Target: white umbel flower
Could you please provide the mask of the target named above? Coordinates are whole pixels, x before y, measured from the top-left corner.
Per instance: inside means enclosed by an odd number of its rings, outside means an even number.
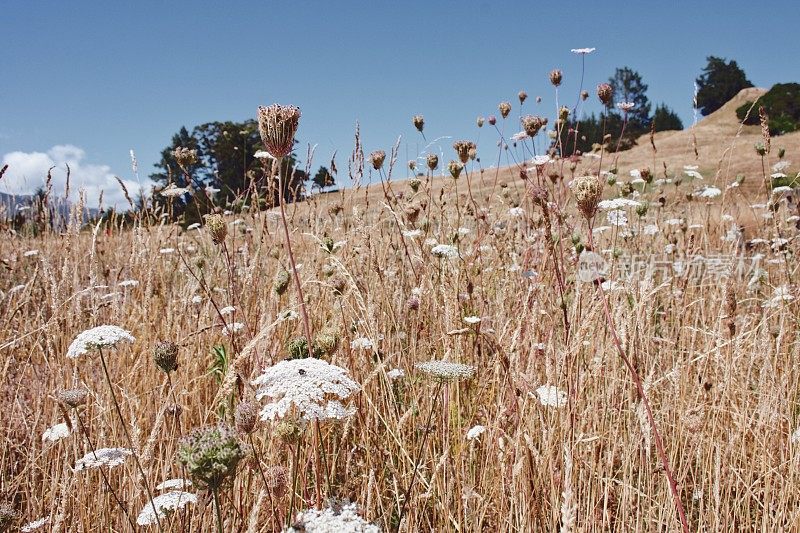
[[[359,516],[357,512],[356,504],[352,503],[342,507],[338,512],[330,508],[322,510],[311,509],[300,512],[296,515],[295,525],[286,529],[286,533],[298,533],[302,531],[310,533],[380,533],[380,527],[369,523]]]
[[[458,257],[458,250],[455,246],[443,244],[438,244],[432,248],[431,252],[434,256],[442,258],[454,259]]]
[[[103,325],[81,332],[70,345],[67,352],[67,357],[73,359],[85,354],[94,349],[108,347],[112,347],[123,341],[132,343],[136,340],[129,332],[117,326],[111,325]]]
[[[615,210],[622,209],[630,207],[638,207],[642,204],[636,200],[620,197],[616,198],[603,200],[598,203],[598,208],[605,211],[608,210]]]
[[[415,364],[415,368],[437,379],[445,381],[454,380],[463,380],[470,379],[474,376],[476,368],[473,366],[447,361],[437,360],[433,360]]]
[[[462,320],[466,323],[472,325],[476,324],[480,322],[481,322],[481,318],[477,316],[464,316]]]
[[[403,369],[396,368],[387,372],[387,377],[392,380],[396,380],[404,377],[405,373]]]
[[[535,390],[539,398],[540,403],[544,406],[558,408],[565,406],[567,403],[567,393],[552,385],[542,385]]]
[[[222,332],[223,336],[229,336],[232,334],[238,333],[240,331],[245,327],[243,323],[239,322],[234,322],[224,326]]]
[[[185,479],[176,478],[174,479],[169,479],[164,481],[157,486],[156,487],[157,490],[166,490],[181,489],[185,489],[192,486],[192,481]]]
[[[93,468],[99,468],[103,466],[107,466],[111,468],[122,464],[128,456],[132,455],[132,451],[125,448],[102,448],[93,452],[89,452],[82,458],[77,461],[75,465],[75,470],[80,471]]]
[[[70,432],[69,426],[65,423],[60,423],[46,429],[42,436],[42,442],[55,442],[69,436]]]
[[[191,493],[180,491],[173,491],[158,496],[154,498],[143,507],[137,518],[137,524],[144,526],[157,523],[159,518],[165,518],[177,509],[182,509],[188,503],[197,504],[197,496]]]
[[[486,430],[485,426],[480,425],[476,425],[469,430],[466,435],[467,440],[477,440]]]
[[[261,410],[261,420],[271,420],[284,417],[293,410],[304,420],[344,419],[354,414],[356,408],[346,408],[341,401],[348,398],[356,391],[360,390],[360,386],[347,375],[347,370],[319,359],[311,358],[282,361],[265,370],[263,374],[253,381],[253,385],[257,387],[256,399],[260,400],[266,397],[270,400]]]
[[[37,530],[49,523],[50,519],[49,517],[44,517],[28,523],[22,526],[20,530],[23,533],[29,533]]]

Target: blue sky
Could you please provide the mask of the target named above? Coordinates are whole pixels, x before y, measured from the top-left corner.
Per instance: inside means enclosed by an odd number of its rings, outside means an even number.
[[[86,185],[91,201],[104,188],[108,203],[122,200],[110,177],[114,174],[135,185],[128,150],[135,149],[142,178],[150,173],[160,151],[179,128],[214,120],[242,120],[254,116],[257,104],[293,103],[303,110],[298,139],[318,145],[315,165],[327,162],[337,149],[339,168],[345,170],[356,120],[360,121],[365,150],[389,149],[400,134],[407,142],[399,153],[413,155],[423,144],[410,122],[412,114],[424,114],[428,139],[442,135],[476,139],[475,116],[493,114],[502,99],[517,106],[516,93],[523,88],[532,97],[525,106],[534,113],[533,97],[541,94],[543,111],[551,114],[556,104],[546,74],[556,66],[565,72],[561,98],[572,104],[578,91],[580,60],[570,48],[597,47],[586,59],[585,86],[591,91],[620,65],[640,71],[654,103],[665,102],[690,124],[692,84],[710,54],[736,59],[756,86],[800,80],[800,56],[796,53],[800,11],[793,2],[558,2],[389,2],[379,1],[347,2],[139,1],[135,2],[12,0],[4,2],[0,65],[4,81],[0,98],[0,157],[14,165],[0,183],[0,191],[28,191],[41,182],[41,168],[53,163],[72,162],[74,183]],[[600,109],[593,97],[589,111]]]

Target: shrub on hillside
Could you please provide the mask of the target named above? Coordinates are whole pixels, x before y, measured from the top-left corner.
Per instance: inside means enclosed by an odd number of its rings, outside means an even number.
[[[748,116],[748,112],[754,102],[747,102],[736,110],[738,119],[749,125],[759,125],[758,106],[763,105],[769,117],[769,124],[770,134],[777,135],[800,130],[800,83],[784,83],[774,85],[765,95],[761,97]]]

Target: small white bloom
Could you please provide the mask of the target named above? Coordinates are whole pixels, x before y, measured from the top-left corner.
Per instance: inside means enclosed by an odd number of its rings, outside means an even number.
[[[163,248],[159,250],[159,253],[164,255],[171,254],[175,252],[175,248],[167,247],[169,248]]]
[[[791,434],[790,441],[793,445],[794,444],[800,443],[800,426]]]
[[[627,226],[628,220],[625,212],[621,210],[613,210],[608,212],[606,216],[608,223],[613,226],[622,227]]]
[[[552,385],[542,385],[535,390],[539,398],[540,403],[544,406],[558,408],[565,406],[567,403],[567,393]]]
[[[185,479],[176,478],[174,479],[169,479],[164,481],[155,487],[158,490],[166,490],[181,489],[185,489],[192,486],[192,481]]]
[[[486,430],[485,426],[480,425],[476,425],[469,429],[466,435],[467,440],[475,440],[479,438],[481,434],[483,434]]]
[[[630,111],[635,108],[635,103],[631,102],[620,102],[616,104],[616,107],[622,111],[626,112]]]
[[[264,150],[259,150],[261,151],[257,151],[254,155],[255,158],[264,159],[276,159],[269,152]]]
[[[82,458],[77,461],[74,468],[78,471],[105,466],[112,468],[122,464],[128,456],[132,455],[132,451],[125,448],[101,448],[93,452],[91,451]]]
[[[159,519],[166,518],[177,509],[181,509],[190,503],[197,504],[197,496],[191,493],[180,491],[173,491],[155,497],[143,507],[137,518],[137,524],[142,526],[151,525],[158,522]]]
[[[527,133],[525,131],[521,131],[517,133],[516,133],[511,136],[511,139],[516,142],[519,141],[523,140],[529,137]]]
[[[37,520],[28,523],[21,527],[20,531],[23,533],[28,533],[32,532],[41,528],[45,525],[49,523],[50,519],[49,517],[44,517]]]
[[[70,432],[69,426],[65,423],[60,423],[46,429],[42,436],[42,442],[55,442],[69,436]]]
[[[365,337],[355,338],[351,343],[351,349],[360,349],[367,350],[372,349],[374,345],[372,341]]]
[[[336,510],[328,508],[322,510],[308,509],[297,514],[294,524],[302,527],[289,527],[285,533],[297,533],[301,532],[318,533],[380,533],[380,528],[366,521],[358,515],[355,503],[351,503]]]
[[[791,162],[784,160],[783,160],[774,164],[772,167],[773,172],[782,172],[786,170],[790,167],[791,163]]]
[[[452,380],[470,379],[474,376],[476,368],[473,366],[447,361],[437,360],[432,360],[415,364],[416,369],[437,379],[445,381]]]
[[[423,235],[423,231],[419,229],[416,229],[412,230],[404,230],[402,233],[404,237],[409,238],[415,238],[420,236]]]
[[[299,315],[296,311],[292,310],[284,310],[278,314],[278,319],[282,321],[294,320],[299,319]]]
[[[598,203],[598,208],[605,211],[610,210],[618,210],[626,208],[632,208],[642,206],[641,202],[622,197],[604,200],[603,200]]]
[[[435,256],[442,258],[454,259],[458,257],[458,250],[455,246],[443,244],[438,244],[431,249],[431,253]]]
[[[97,348],[112,347],[121,342],[127,342],[132,343],[136,340],[129,332],[117,326],[111,325],[102,325],[82,332],[75,338],[68,348],[67,357],[73,359],[85,354],[89,351]]]
[[[465,316],[467,317],[463,317],[463,321],[468,324],[473,325],[479,323],[481,320],[481,318],[477,316]]]
[[[23,255],[25,257],[33,257],[38,255],[39,254],[39,250],[33,249],[34,250],[29,250],[24,252]]]
[[[643,234],[647,236],[652,236],[658,234],[660,230],[659,229],[657,225],[649,224],[651,225],[646,225],[643,229]]]
[[[118,283],[118,286],[123,287],[135,287],[139,285],[139,280],[130,279],[128,280],[124,280]]]
[[[228,315],[234,312],[236,308],[233,306],[226,306],[219,310],[219,313],[224,316]]]
[[[201,226],[202,225],[198,222],[191,224],[185,229],[190,230],[199,229]]]
[[[680,225],[684,223],[684,220],[679,218],[670,218],[672,219],[667,219],[665,222],[666,224],[671,226]]]
[[[531,164],[535,167],[541,167],[553,161],[549,156],[545,155],[536,155],[531,160]]]
[[[240,322],[234,322],[224,326],[222,332],[223,336],[231,336],[231,334],[235,334],[242,330],[246,326]]]
[[[684,170],[684,174],[694,179],[698,179],[702,180],[704,178],[703,177],[700,173],[695,170]]]
[[[162,189],[159,193],[162,197],[171,198],[183,196],[185,194],[190,192],[190,189],[183,187],[178,187],[173,184],[169,184],[166,188]]]
[[[695,192],[695,196],[699,196],[701,198],[706,198],[710,199],[715,198],[721,195],[721,190],[715,187],[711,186],[707,186]]]
[[[597,49],[593,47],[589,48],[583,48],[571,49],[571,52],[580,55],[587,55],[595,51]]]
[[[194,305],[202,303],[203,300],[201,296],[199,295],[194,295],[191,299],[191,303],[196,304]]]
[[[387,373],[387,377],[392,380],[396,380],[401,378],[405,376],[405,374],[404,370],[397,368],[391,370]]]

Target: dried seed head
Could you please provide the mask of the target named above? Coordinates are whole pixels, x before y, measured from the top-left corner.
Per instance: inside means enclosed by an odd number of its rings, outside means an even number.
[[[559,120],[564,121],[566,121],[569,116],[570,112],[569,108],[565,106],[562,106],[559,110]]]
[[[501,115],[505,120],[509,114],[512,108],[510,103],[508,102],[501,102],[498,106]]]
[[[424,126],[424,119],[423,115],[415,115],[412,119],[413,124],[418,131],[422,133]]]
[[[285,293],[289,285],[290,281],[290,277],[289,273],[286,269],[282,268],[276,273],[273,285],[273,289],[275,293],[281,296]]]
[[[215,244],[219,244],[223,242],[227,234],[227,226],[222,216],[218,214],[210,214],[205,216],[205,225],[209,232],[212,238],[212,240]]]
[[[227,478],[234,476],[239,461],[244,458],[245,454],[242,444],[233,432],[225,426],[211,426],[196,429],[187,436],[181,439],[177,453],[177,458],[186,468],[193,480],[213,490],[218,489]]]
[[[413,172],[416,170],[416,166],[417,166],[416,160],[409,160],[408,162],[408,166],[409,170]]]
[[[759,106],[759,118],[762,131],[762,135],[764,142],[765,151],[767,154],[770,153],[771,145],[771,139],[769,127],[769,118],[767,114],[764,106]]]
[[[599,99],[604,105],[608,105],[611,103],[613,96],[613,89],[611,85],[607,83],[602,83],[597,85],[597,95]]]
[[[524,130],[528,136],[533,137],[536,135],[545,124],[544,120],[541,117],[532,115],[527,115],[521,118],[521,124]]]
[[[302,438],[304,430],[304,426],[298,421],[284,417],[275,427],[274,432],[274,436],[285,443],[290,445],[297,442],[298,440]]]
[[[470,160],[475,160],[477,157],[477,147],[474,145],[469,148],[468,153]]]
[[[530,187],[529,191],[533,204],[546,209],[548,206],[548,194],[547,189],[539,185],[535,185]]]
[[[573,193],[579,210],[587,220],[591,220],[594,216],[597,210],[597,206],[602,195],[602,183],[598,177],[593,175],[589,175],[576,178],[572,181],[571,188]]]
[[[462,164],[466,164],[470,157],[470,150],[476,149],[475,143],[471,141],[461,140],[456,142],[452,145],[457,154]]]
[[[83,389],[66,389],[68,390],[63,390],[57,393],[57,400],[71,408],[76,408],[85,404],[88,398],[88,392]]]
[[[537,96],[535,100],[537,104],[541,103],[542,101],[542,100],[541,96]]]
[[[266,468],[264,471],[267,489],[272,492],[275,497],[280,498],[287,492],[289,478],[287,468],[281,465],[274,465]]]
[[[4,532],[7,531],[11,531],[11,526],[19,519],[19,515],[15,509],[10,504],[6,502],[2,502],[0,505],[0,531]]]
[[[184,147],[177,147],[172,152],[172,154],[180,168],[185,172],[188,172],[188,169],[197,162],[197,150]]]
[[[586,101],[588,99],[589,95],[588,91],[586,90],[582,90],[580,94],[581,99],[582,101]]]
[[[520,91],[518,94],[518,98],[520,102],[521,106],[527,98],[528,96],[526,92],[524,91]]]
[[[458,179],[463,168],[463,164],[453,160],[452,159],[448,165],[448,169],[451,175],[454,179]]]
[[[408,309],[412,311],[416,311],[418,310],[420,305],[420,301],[419,297],[415,294],[412,294],[407,300],[406,305]]]
[[[427,156],[426,160],[428,168],[432,171],[437,169],[438,168],[439,160],[438,155],[432,153]]]
[[[493,114],[488,117],[488,121],[490,125],[494,126],[496,123],[496,118]]]
[[[235,424],[235,428],[239,433],[246,434],[252,433],[255,429],[259,419],[259,407],[258,403],[251,401],[243,401],[236,405],[234,416]]]
[[[409,185],[412,190],[412,191],[416,193],[419,189],[421,185],[421,181],[416,178],[412,178],[414,179],[409,180]]]
[[[552,85],[556,87],[560,86],[563,78],[562,71],[558,69],[553,69],[549,74],[549,78]]]
[[[153,358],[157,366],[166,373],[176,370],[178,366],[177,362],[178,352],[178,346],[174,342],[166,341],[162,341],[154,346]]]
[[[347,287],[347,282],[342,276],[336,276],[331,278],[330,282],[333,289],[334,294],[338,296],[343,295]]]
[[[384,163],[386,155],[385,151],[381,150],[377,150],[372,152],[369,156],[371,162],[374,169],[377,170],[381,169]]]
[[[331,326],[325,326],[316,336],[313,347],[314,356],[331,355],[336,351],[340,341],[340,336],[338,330]]]
[[[480,129],[484,124],[484,117],[480,116],[478,116],[476,120],[477,125]]]
[[[649,168],[650,167],[644,167],[639,170],[639,172],[641,177],[644,181],[648,183],[652,182],[653,178],[653,176]]]
[[[258,121],[259,131],[266,150],[274,157],[278,158],[288,156],[292,151],[301,113],[299,108],[291,105],[285,106],[274,104],[267,107],[263,106],[258,106]]]

